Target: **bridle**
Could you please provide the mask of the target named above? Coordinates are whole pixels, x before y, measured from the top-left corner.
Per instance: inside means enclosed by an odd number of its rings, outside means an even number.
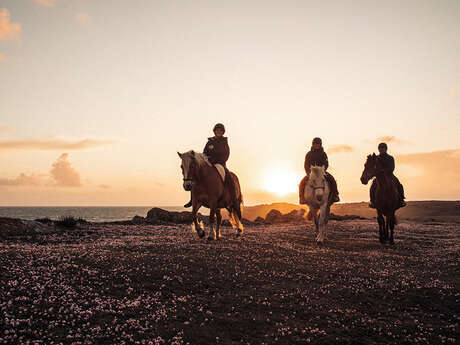
[[[192,158],[189,168],[189,174],[187,174],[191,177],[184,177],[183,179],[184,183],[187,182],[193,183],[195,175],[195,160]]]

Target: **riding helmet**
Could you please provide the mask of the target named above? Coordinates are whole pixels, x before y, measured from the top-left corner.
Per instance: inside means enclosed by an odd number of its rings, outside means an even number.
[[[213,131],[214,133],[217,129],[221,129],[225,134],[225,127],[222,123],[218,123],[214,126]]]
[[[314,144],[318,144],[322,145],[322,141],[321,138],[317,137],[315,137],[312,142],[313,146]]]
[[[383,148],[387,149],[388,148],[386,143],[381,143],[378,145],[378,149]]]

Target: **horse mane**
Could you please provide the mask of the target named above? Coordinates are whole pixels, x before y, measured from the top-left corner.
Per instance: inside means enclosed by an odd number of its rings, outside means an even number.
[[[312,166],[311,169],[311,171],[315,176],[320,177],[324,175],[323,167],[321,166]],[[323,173],[323,175],[320,174]]]
[[[198,166],[201,167],[205,165],[207,165],[212,166],[212,165],[209,161],[207,156],[205,154],[196,152],[193,150],[191,150],[183,154],[186,155],[188,155],[193,157],[195,160]]]

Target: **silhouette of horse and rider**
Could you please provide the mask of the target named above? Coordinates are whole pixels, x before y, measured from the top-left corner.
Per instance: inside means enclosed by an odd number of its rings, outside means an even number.
[[[222,218],[220,211],[223,207],[230,213],[230,220],[238,235],[242,234],[243,230],[241,211],[242,197],[241,190],[237,176],[228,170],[226,164],[230,154],[230,150],[227,137],[224,137],[225,129],[224,124],[218,123],[213,128],[214,136],[209,138],[202,153],[190,151],[178,154],[182,161],[181,165],[184,183],[184,189],[191,192],[191,199],[184,207],[192,207],[193,227],[201,238],[205,236],[203,226],[197,221],[197,213],[200,207],[204,206],[210,209],[210,231],[208,239],[213,240],[220,237],[220,226]],[[396,222],[395,211],[400,208],[406,206],[403,186],[393,173],[395,168],[394,158],[387,153],[387,143],[379,143],[379,155],[368,155],[361,178],[361,182],[366,185],[370,179],[374,179],[370,189],[370,202],[369,207],[377,209],[380,238],[381,242],[394,243],[393,229]],[[326,237],[326,227],[331,205],[340,201],[336,179],[326,170],[329,166],[328,157],[322,145],[322,140],[317,137],[313,139],[310,151],[306,154],[304,164],[306,175],[299,184],[299,203],[308,205],[310,210],[307,218],[315,220],[317,239],[320,244]]]

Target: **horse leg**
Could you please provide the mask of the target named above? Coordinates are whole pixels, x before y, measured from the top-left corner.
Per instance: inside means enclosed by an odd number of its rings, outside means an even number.
[[[216,213],[217,211],[216,203],[210,203],[210,208],[209,223],[210,229],[209,234],[207,239],[210,240],[216,240],[216,234],[214,226]]]
[[[383,216],[381,212],[380,211],[376,211],[378,212],[378,216],[377,218],[379,226],[379,239],[382,244],[385,242],[384,231],[385,225],[385,221]]]
[[[217,209],[216,214],[216,221],[217,219],[216,226],[216,238],[219,239],[220,237],[220,227],[222,219],[222,217],[220,209]]]
[[[319,218],[318,211],[317,209],[314,209],[313,212],[314,221],[315,225],[315,231],[316,239],[317,243],[319,241],[320,231],[320,222]]]
[[[234,216],[236,213],[236,218],[235,220],[237,224],[238,229],[237,231],[237,235],[240,236],[243,234],[244,228],[244,227],[241,221],[242,220],[241,205],[240,203],[234,207],[233,212]]]
[[[324,241],[326,237],[327,209],[327,205],[328,204],[324,205],[320,208],[319,221],[319,238],[317,241],[320,243],[324,242]]]
[[[198,223],[197,214],[198,211],[201,206],[193,197],[192,206],[192,230],[195,230],[200,238],[203,238],[205,235],[205,233],[201,225],[201,223]]]
[[[389,223],[390,231],[391,231],[390,234],[389,242],[392,246],[394,243],[394,229],[396,221],[394,212],[393,212],[390,217],[390,225]]]

